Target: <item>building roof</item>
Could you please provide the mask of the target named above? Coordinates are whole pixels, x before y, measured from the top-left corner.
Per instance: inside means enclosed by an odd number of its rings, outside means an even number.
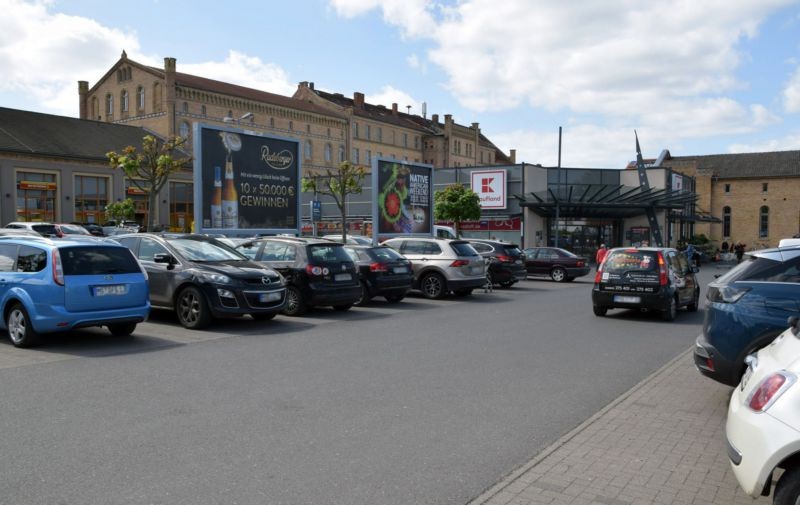
[[[120,150],[129,145],[140,147],[144,136],[152,133],[140,127],[101,122],[0,107],[0,152],[9,152],[41,156],[53,156],[75,158],[90,160],[107,161],[106,152]]]
[[[669,167],[670,161],[683,162],[695,162],[698,169],[706,169],[711,171],[713,175],[720,179],[735,178],[793,177],[800,176],[800,150],[784,151],[752,153],[705,155],[701,156],[671,156],[665,160],[664,164]]]

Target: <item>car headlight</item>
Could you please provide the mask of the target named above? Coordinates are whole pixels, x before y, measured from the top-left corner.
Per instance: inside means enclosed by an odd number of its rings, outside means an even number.
[[[197,274],[197,278],[202,282],[210,282],[222,284],[228,284],[232,281],[229,277],[223,274],[204,272]]]

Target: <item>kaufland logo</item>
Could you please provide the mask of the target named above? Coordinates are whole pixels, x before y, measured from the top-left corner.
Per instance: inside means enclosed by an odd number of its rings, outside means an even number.
[[[505,189],[505,171],[476,171],[472,173],[472,187],[479,197],[481,208],[491,208],[502,209],[506,208]]]
[[[494,178],[483,178],[481,182],[481,192],[484,193],[494,193],[494,190],[492,189],[491,185],[494,180]]]

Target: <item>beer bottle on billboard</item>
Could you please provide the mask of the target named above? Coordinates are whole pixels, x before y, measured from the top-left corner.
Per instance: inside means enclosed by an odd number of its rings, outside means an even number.
[[[214,169],[214,183],[211,201],[211,228],[223,228],[222,217],[222,188],[221,167],[217,166]]]
[[[234,182],[234,177],[232,160],[226,160],[225,179],[222,194],[222,216],[223,228],[238,228],[238,200],[237,193]]]

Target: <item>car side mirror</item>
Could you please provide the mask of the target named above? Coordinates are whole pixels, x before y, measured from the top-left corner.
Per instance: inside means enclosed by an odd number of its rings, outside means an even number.
[[[154,255],[153,260],[156,263],[166,263],[168,269],[172,269],[175,263],[175,259],[171,254],[165,253],[158,253]]]
[[[791,329],[792,334],[796,336],[800,333],[800,319],[796,316],[790,316],[787,321]]]

